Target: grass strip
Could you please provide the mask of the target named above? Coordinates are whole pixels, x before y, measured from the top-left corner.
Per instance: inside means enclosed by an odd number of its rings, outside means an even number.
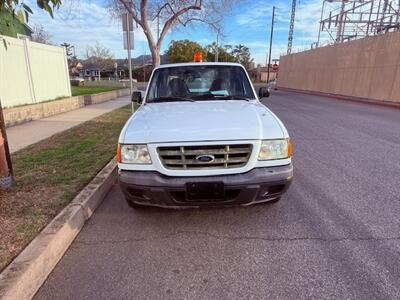
[[[0,190],[0,271],[9,264],[15,256],[19,254],[22,250],[79,192],[115,155],[116,146],[119,134],[123,126],[131,114],[130,107],[126,106],[79,125],[75,127],[32,145],[13,154],[12,158],[14,169],[14,183],[12,188],[7,190]]]
[[[100,86],[71,86],[72,97],[73,96],[78,96],[83,95],[94,94],[98,93],[107,92],[115,90],[120,89],[120,87]]]

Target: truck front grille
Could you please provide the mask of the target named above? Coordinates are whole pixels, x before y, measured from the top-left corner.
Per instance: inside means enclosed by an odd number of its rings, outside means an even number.
[[[161,161],[165,168],[177,170],[190,170],[197,169],[195,170],[208,169],[222,169],[244,167],[247,163],[252,151],[252,144],[230,144],[226,145],[217,145],[195,146],[178,146],[158,147],[157,150]]]

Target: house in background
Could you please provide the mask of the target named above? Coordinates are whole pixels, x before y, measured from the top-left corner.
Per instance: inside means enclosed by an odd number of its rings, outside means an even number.
[[[100,78],[121,78],[125,76],[125,65],[121,64],[116,61],[113,66],[114,67],[108,66],[104,66],[103,68],[99,68],[98,65],[91,62],[87,60],[81,62],[82,67],[79,71],[80,78],[81,77],[82,77],[86,79],[95,80],[100,80]]]
[[[101,70],[92,64],[91,64],[87,62],[82,62],[83,67],[82,68],[79,73],[80,73],[80,76],[86,79],[88,79],[95,80],[100,78]]]
[[[0,35],[8,36],[16,38],[27,38],[25,37],[31,38],[33,31],[23,20],[23,17],[17,14],[13,15],[11,11],[5,9],[0,12]]]
[[[82,63],[76,58],[74,57],[69,59],[68,60],[68,65],[70,77],[76,77],[80,76],[80,71],[81,71],[83,67]]]
[[[93,80],[100,80],[100,78],[119,79],[125,79],[129,77],[129,62],[127,58],[123,59],[117,59],[113,60],[113,63],[94,63],[90,59],[82,60],[80,61],[82,65],[81,69],[79,71],[79,76],[86,79]],[[153,69],[151,55],[142,55],[131,59],[132,65],[132,74],[133,78],[139,81],[148,80],[149,77]],[[161,55],[161,63],[166,63],[166,55]],[[104,65],[100,68],[99,66]]]

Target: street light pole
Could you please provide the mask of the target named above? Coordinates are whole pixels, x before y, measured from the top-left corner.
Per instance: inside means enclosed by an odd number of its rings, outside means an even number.
[[[275,6],[273,6],[272,17],[271,33],[270,36],[269,54],[268,60],[267,71],[267,82],[268,84],[270,78],[270,74],[271,56],[272,48],[273,32],[274,26],[275,10]]]
[[[132,71],[131,52],[131,36],[130,19],[130,12],[126,13],[127,31],[127,42],[128,60],[129,73],[130,91],[131,96],[132,94],[133,89],[132,76]]]

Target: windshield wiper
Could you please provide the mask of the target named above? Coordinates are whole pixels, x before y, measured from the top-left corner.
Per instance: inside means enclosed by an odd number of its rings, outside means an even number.
[[[194,98],[192,99],[201,100],[206,100],[213,99],[216,97],[212,94],[211,93],[207,94],[204,94],[191,96]]]
[[[234,95],[221,95],[215,94],[214,96],[218,97],[218,99],[227,100],[243,100],[250,101],[251,99],[247,97]]]
[[[168,102],[183,101],[187,101],[194,102],[196,101],[190,98],[174,96],[160,96],[162,97],[157,97],[149,100],[148,102],[150,103],[153,102]]]

